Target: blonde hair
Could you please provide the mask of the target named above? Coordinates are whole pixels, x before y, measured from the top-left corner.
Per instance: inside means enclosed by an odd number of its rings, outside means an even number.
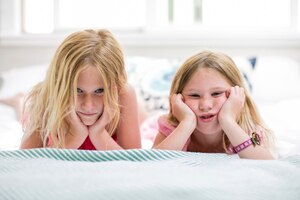
[[[182,93],[183,89],[196,71],[201,68],[207,68],[215,70],[221,74],[229,82],[231,86],[239,86],[245,88],[245,103],[240,115],[237,120],[237,122],[246,133],[250,134],[255,131],[259,128],[264,133],[263,137],[266,142],[267,146],[271,146],[270,139],[271,135],[271,131],[266,128],[254,102],[251,98],[248,91],[241,73],[237,67],[232,59],[228,56],[222,53],[218,52],[207,51],[203,51],[187,59],[181,66],[177,71],[173,79],[170,91],[170,97],[174,94]],[[223,132],[223,147],[226,152],[229,153],[228,148],[229,150],[230,143],[228,137]],[[177,125],[179,123],[172,113],[172,111],[170,108],[168,119],[173,125]],[[169,107],[171,108],[171,103],[169,98]]]
[[[68,36],[57,49],[48,70],[44,81],[36,85],[30,93],[26,100],[25,108],[25,112],[28,116],[25,128],[26,133],[40,133],[43,143],[43,147],[47,146],[50,135],[52,140],[52,147],[65,148],[65,137],[71,127],[66,118],[74,108],[77,96],[77,80],[80,73],[88,66],[96,67],[99,72],[99,76],[103,83],[104,95],[103,97],[104,105],[110,107],[110,114],[112,118],[111,122],[108,126],[108,132],[112,135],[117,128],[120,118],[120,108],[118,100],[118,95],[113,88],[117,88],[118,92],[124,87],[127,81],[127,77],[125,71],[123,54],[119,44],[109,30],[102,29],[100,30],[87,30],[76,32]]]

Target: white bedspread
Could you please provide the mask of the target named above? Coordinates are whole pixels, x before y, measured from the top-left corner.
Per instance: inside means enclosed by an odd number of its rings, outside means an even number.
[[[128,199],[132,200],[175,199],[215,199],[230,200],[235,199],[264,200],[268,199],[277,200],[285,199],[289,200],[300,199],[300,155],[294,155],[282,159],[270,161],[263,161],[240,159],[236,156],[230,156],[223,154],[192,153],[173,151],[143,150],[96,151],[63,150],[51,149],[37,149],[31,150],[0,151],[0,199],[46,199]]]

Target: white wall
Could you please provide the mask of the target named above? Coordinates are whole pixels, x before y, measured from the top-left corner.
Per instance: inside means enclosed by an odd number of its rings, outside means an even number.
[[[231,43],[224,43],[222,39],[211,42],[209,41],[197,41],[193,42],[189,40],[179,42],[170,40],[167,42],[162,43],[157,40],[149,40],[149,38],[145,38],[145,41],[137,41],[133,38],[122,38],[121,36],[119,40],[123,48],[125,56],[141,56],[175,58],[185,59],[195,53],[205,49],[213,49],[224,52],[232,56],[262,56],[266,55],[271,56],[285,56],[293,58],[300,62],[300,45],[296,42],[292,44],[288,41],[274,42],[270,41],[266,42],[266,41],[260,43],[256,40],[246,42],[230,39]],[[6,70],[12,68],[21,67],[39,64],[49,64],[57,47],[63,38],[51,40],[47,42],[38,42],[35,40],[29,40],[27,39],[21,40],[7,39],[7,37],[5,42],[0,43],[0,71]]]
[[[143,56],[158,57],[177,58],[184,59],[201,50],[206,49],[213,49],[224,52],[232,56],[262,56],[266,55],[277,56],[285,56],[297,59],[300,63],[300,33],[288,34],[282,33],[260,34],[250,33],[249,35],[213,33],[215,34],[195,33],[183,34],[171,32],[162,34],[156,33],[143,33],[132,35],[119,35],[114,33],[124,50],[125,56]],[[40,35],[36,36],[30,35],[22,35],[20,29],[20,13],[15,11],[20,9],[20,0],[0,0],[0,72],[12,68],[41,64],[48,64],[54,54],[55,50],[66,35]]]

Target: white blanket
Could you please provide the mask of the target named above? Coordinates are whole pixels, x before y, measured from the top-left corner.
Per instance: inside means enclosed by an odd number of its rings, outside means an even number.
[[[281,199],[300,199],[300,155],[295,155],[272,161],[264,161],[240,159],[236,156],[230,156],[223,154],[192,153],[173,151],[143,150],[97,151],[64,150],[52,149],[36,149],[28,150],[0,151],[0,199],[46,199],[128,199],[132,200],[175,199],[229,199],[247,199],[252,200]]]

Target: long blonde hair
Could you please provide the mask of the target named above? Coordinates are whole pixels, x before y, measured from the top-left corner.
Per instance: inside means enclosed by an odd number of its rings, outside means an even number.
[[[77,96],[77,80],[80,72],[84,70],[87,66],[92,66],[97,68],[100,77],[103,83],[104,95],[104,106],[110,107],[112,120],[108,127],[108,132],[112,135],[117,128],[120,118],[120,108],[118,98],[114,88],[117,88],[118,92],[122,90],[127,81],[126,71],[125,71],[123,54],[119,44],[109,30],[102,29],[100,30],[87,30],[76,32],[68,36],[57,49],[46,75],[45,80],[35,86],[26,99],[25,112],[27,116],[25,130],[27,134],[39,132],[43,142],[43,147],[47,146],[50,135],[52,139],[52,147],[65,148],[65,137],[71,127],[66,118],[74,108]]]
[[[250,134],[255,131],[257,131],[258,126],[262,130],[264,139],[269,146],[270,144],[271,131],[266,128],[254,102],[251,98],[246,86],[245,87],[245,82],[240,71],[239,70],[232,59],[228,56],[222,53],[218,52],[207,51],[203,51],[187,59],[180,67],[177,71],[173,79],[170,91],[170,97],[174,94],[182,93],[183,89],[196,71],[201,68],[209,68],[215,70],[221,74],[227,79],[231,86],[239,86],[245,88],[245,103],[240,115],[237,120],[237,122],[246,133]],[[223,146],[225,151],[227,152],[230,144],[228,137],[223,132]],[[173,114],[171,109],[168,115],[168,119],[173,125],[177,125],[179,123]],[[169,107],[171,108],[171,102],[169,98]]]

